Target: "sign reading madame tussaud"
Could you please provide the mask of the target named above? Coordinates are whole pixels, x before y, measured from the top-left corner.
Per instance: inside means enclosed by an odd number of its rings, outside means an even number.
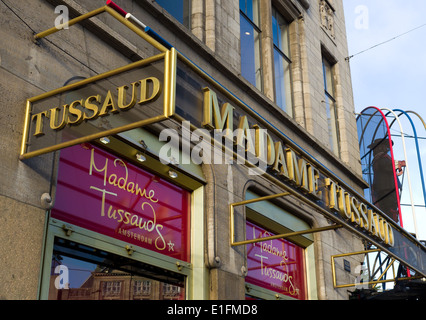
[[[167,102],[165,98],[169,86],[164,80],[167,67],[164,53],[156,56],[134,63],[107,73],[77,82],[27,100],[27,109],[25,129],[21,154],[21,158],[26,158],[77,144],[135,128],[161,120],[167,112]]]
[[[261,168],[261,173],[279,180],[309,203],[321,209],[324,214],[372,242],[396,258],[424,274],[426,267],[426,255],[423,247],[410,235],[385,214],[373,206],[343,181],[329,171],[308,154],[298,147],[282,132],[248,106],[209,76],[199,70],[183,59],[178,59],[176,87],[176,114],[191,123],[195,128],[203,128],[208,134],[197,133],[204,139],[193,149],[200,148],[203,154],[210,154],[202,146],[207,146],[205,136],[213,138],[214,145],[219,140],[220,151],[223,145],[235,155],[244,150],[239,155],[256,168]],[[182,140],[199,141],[183,135],[190,130],[182,130]]]

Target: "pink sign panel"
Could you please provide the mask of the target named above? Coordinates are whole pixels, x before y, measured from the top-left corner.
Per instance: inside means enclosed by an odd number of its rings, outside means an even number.
[[[281,239],[276,239],[247,245],[247,254],[248,274],[246,278],[246,282],[288,296],[301,300],[306,299],[305,264],[304,261],[304,249],[288,241]],[[274,234],[248,221],[246,222],[246,236],[247,240],[264,238],[275,235]]]
[[[190,239],[189,235],[190,225],[190,193],[158,177],[91,144],[82,144],[61,150],[56,194],[54,207],[51,212],[52,217],[123,241],[127,243],[145,248],[177,259],[190,262]]]

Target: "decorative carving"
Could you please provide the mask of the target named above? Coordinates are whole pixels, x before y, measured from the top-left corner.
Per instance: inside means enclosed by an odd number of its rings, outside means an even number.
[[[334,9],[327,0],[320,0],[320,8],[319,6],[321,22],[322,27],[326,30],[332,39],[335,39],[334,17]]]

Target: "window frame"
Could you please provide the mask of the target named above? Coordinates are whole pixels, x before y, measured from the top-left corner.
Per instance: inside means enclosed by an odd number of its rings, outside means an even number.
[[[208,299],[208,275],[205,267],[204,254],[204,228],[195,227],[200,225],[204,225],[204,215],[195,213],[204,212],[204,185],[200,185],[199,183],[191,184],[192,178],[184,172],[180,174],[187,176],[188,180],[187,190],[190,192],[190,229],[188,230],[190,238],[190,261],[186,262],[139,246],[132,246],[130,256],[126,248],[130,243],[104,235],[91,230],[50,217],[49,210],[46,215],[45,236],[42,251],[41,263],[38,288],[37,299],[47,300],[49,295],[52,259],[55,237],[61,238],[85,245],[148,264],[164,269],[179,273],[185,276],[185,297],[187,300],[196,299]],[[141,170],[157,171],[155,161],[150,164],[154,167],[140,166]],[[113,153],[120,158],[127,159],[126,155],[117,150]],[[165,144],[157,141],[158,145],[153,144],[153,149],[160,148]],[[58,162],[54,167],[58,170]]]
[[[294,114],[292,76],[292,62],[291,57],[290,38],[290,34],[289,30],[290,26],[290,23],[278,9],[272,4],[271,17],[272,39],[273,53],[272,51],[274,65],[273,69],[274,87],[274,98],[276,104],[285,112],[291,117],[293,118]],[[280,48],[278,44],[275,43],[275,37],[274,18],[278,27],[278,17],[286,23],[286,48]],[[275,60],[275,54],[277,53],[286,64],[287,62],[288,72],[288,81],[286,81],[286,77],[284,74],[284,78],[278,78],[276,75],[276,71],[278,67]],[[283,101],[285,105],[283,107],[282,102],[278,101],[278,95],[277,93],[278,89],[277,80],[281,86],[284,85],[285,91],[284,101]],[[288,50],[288,55],[282,50],[284,49]],[[285,68],[283,68],[282,73],[285,74]]]
[[[249,204],[246,205],[245,209],[244,230],[245,230],[246,220],[258,225],[274,233],[281,233],[288,232],[289,229],[295,231],[309,229],[311,225],[302,218],[286,209],[277,203],[268,200]],[[306,300],[317,300],[317,294],[316,270],[315,247],[315,242],[312,234],[306,234],[292,238],[291,242],[303,248],[304,252],[305,284],[306,288]],[[245,294],[248,296],[265,300],[296,300],[295,298],[245,282]],[[245,191],[245,199],[249,200],[261,197],[263,192],[260,192],[255,189],[250,188]],[[245,231],[243,236],[246,238]],[[247,251],[245,254],[247,260]]]
[[[324,87],[324,100],[326,111],[327,120],[328,128],[328,132],[330,147],[333,154],[340,157],[340,130],[339,125],[337,105],[337,101],[335,95],[336,84],[335,81],[335,73],[334,69],[336,63],[331,62],[323,53],[322,58],[322,67]]]
[[[52,255],[54,246],[55,238],[60,238],[71,241],[107,252],[116,255],[142,262],[159,268],[168,270],[185,276],[185,281],[186,299],[192,299],[191,294],[193,283],[193,264],[166,256],[144,248],[132,246],[134,251],[129,255],[125,249],[128,244],[126,242],[105,236],[90,230],[85,229],[59,220],[51,218],[49,224],[44,250],[39,287],[39,295],[38,299],[44,300],[48,300],[51,275],[51,269]],[[177,265],[177,261],[182,267],[180,271]],[[71,234],[67,233],[65,229],[72,230]]]
[[[242,10],[241,5],[239,9],[240,17],[240,46],[241,68],[241,75],[249,82],[259,90],[263,93],[264,87],[264,79],[263,81],[264,74],[262,56],[262,43],[261,14],[260,10],[261,8],[260,4],[258,0],[245,0],[248,1],[255,1],[257,6],[257,10],[252,10],[257,12],[257,17],[253,17],[254,20],[258,20],[258,23],[248,16],[246,12]],[[241,19],[244,19],[245,22],[249,24],[253,31],[257,33],[258,37],[258,42],[256,45],[256,40],[254,40],[254,46],[252,51],[254,54],[254,60],[255,64],[254,69],[254,83],[247,77],[243,73],[243,68],[242,41],[243,43],[242,24]],[[257,62],[260,67],[256,68],[256,62]],[[255,52],[258,51],[258,54]]]

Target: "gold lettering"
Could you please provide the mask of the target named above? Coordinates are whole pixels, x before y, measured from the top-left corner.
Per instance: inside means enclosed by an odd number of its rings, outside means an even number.
[[[203,88],[204,96],[204,118],[202,124],[205,127],[209,129],[213,129],[233,131],[233,113],[234,107],[228,103],[224,103],[221,110],[220,110],[218,101],[216,93],[209,88]],[[212,123],[214,119],[214,124]]]
[[[73,120],[72,121],[68,115],[68,124],[76,125],[80,124],[83,120],[83,111],[77,108],[78,105],[82,106],[83,104],[83,99],[79,100],[78,100],[71,103],[69,107],[69,114],[70,114],[76,117],[77,118]]]
[[[158,224],[156,227],[156,230],[158,234],[158,237],[156,238],[154,243],[156,248],[159,250],[164,250],[166,247],[166,242],[160,230],[164,229],[163,228],[163,225]],[[157,242],[159,239],[162,243],[162,247],[160,247],[157,243]]]
[[[267,133],[266,132],[266,136],[267,142],[266,140],[267,148],[267,164],[269,165],[273,165],[275,161],[275,151],[274,142],[271,136]]]
[[[273,168],[273,170],[277,172],[281,175],[288,179],[289,178],[286,161],[283,148],[281,142],[279,141],[275,143],[275,160]]]
[[[95,119],[99,116],[105,116],[111,113],[117,113],[121,110],[127,110],[132,108],[136,104],[137,98],[137,88],[140,84],[141,88],[140,92],[141,96],[138,103],[141,104],[157,99],[161,92],[161,85],[160,80],[154,77],[149,77],[140,81],[131,83],[132,89],[132,96],[129,103],[126,98],[127,94],[128,86],[117,87],[118,93],[118,101],[109,89],[104,100],[101,109],[99,105],[102,99],[99,94],[88,97],[85,99],[76,100],[69,105],[63,105],[62,108],[58,107],[38,113],[32,116],[31,121],[35,122],[35,131],[33,135],[37,137],[45,134],[43,130],[43,122],[44,118],[50,118],[50,128],[53,130],[62,130],[67,124],[72,125],[79,125],[85,120],[90,120]],[[60,117],[62,111],[62,120]],[[230,124],[233,118],[230,118]],[[230,114],[232,115],[232,110]]]
[[[373,235],[378,237],[379,227],[376,214],[371,209],[368,213],[368,218],[369,232]],[[374,228],[374,233],[373,231]]]
[[[394,238],[393,229],[391,225],[387,223],[387,228],[388,232],[387,230],[388,236],[388,244],[393,247],[394,245]]]
[[[90,189],[98,191],[102,193],[101,210],[101,216],[105,216],[105,209],[104,211],[105,205],[105,194],[114,195],[112,196],[117,196],[117,194],[107,191],[104,189],[100,189],[96,187],[92,186],[91,185]],[[110,214],[110,213],[111,212],[107,213]]]
[[[130,85],[132,85],[132,97],[130,102],[126,105],[126,95],[128,87],[128,86],[125,85],[118,88],[118,99],[117,104],[118,102],[118,107],[122,110],[127,110],[133,107],[136,103],[137,99],[136,92],[136,88],[139,84],[138,82],[134,82]]]
[[[141,94],[140,101],[137,103],[142,104],[152,100],[156,100],[159,96],[161,91],[161,86],[160,81],[156,78],[154,77],[150,77],[139,81],[141,85],[141,91],[140,89]],[[148,82],[152,82],[152,91],[151,96],[148,97],[149,89]]]
[[[385,228],[385,220],[381,217],[379,217],[379,235],[380,239],[384,241],[386,240],[386,236],[387,230]]]
[[[109,90],[105,99],[103,105],[99,114],[99,116],[104,116],[108,114],[110,108],[112,113],[117,113],[118,111],[114,98],[110,90]]]
[[[325,185],[327,186],[328,190],[328,207],[333,210],[335,211],[339,211],[338,204],[337,196],[336,183],[332,180],[330,178],[326,178],[325,181]]]
[[[94,100],[95,100],[99,103],[101,101],[101,97],[98,93],[98,95],[88,97],[85,102],[85,108],[93,112],[93,114],[89,116],[88,117],[86,113],[83,115],[83,119],[86,120],[96,119],[98,117],[99,113],[99,106],[91,102]]]
[[[343,188],[339,186],[337,191],[338,197],[338,205],[339,211],[342,217],[349,219],[350,219],[352,214],[351,207],[351,200],[349,195]]]
[[[351,222],[354,222],[360,225],[360,217],[359,208],[360,204],[358,200],[354,197],[352,197],[351,202],[353,211],[352,212]]]
[[[319,190],[319,179],[320,177],[319,170],[314,167],[315,166],[309,165],[308,167],[309,187],[309,193],[315,197],[315,198],[320,199],[322,195],[322,191]]]
[[[265,131],[267,130],[261,129],[257,124],[252,127],[255,129],[255,156],[261,160],[259,161],[265,162],[266,164],[267,158],[267,152],[266,148],[267,146],[265,142]]]
[[[286,153],[287,160],[287,164],[289,179],[295,183],[296,185],[301,187],[304,191],[309,192],[308,180],[307,163],[303,158],[297,159],[297,156],[295,152],[289,148],[287,148]]]
[[[118,179],[117,183],[116,187],[117,186],[121,189],[125,190],[126,184],[127,184],[128,174],[128,170],[126,164],[122,160],[117,158],[117,159],[114,160],[114,166],[117,167],[116,163],[118,162],[116,161],[120,162],[123,167],[124,167],[126,175],[125,178],[122,177]],[[121,185],[120,186],[120,182],[121,180],[123,184]]]
[[[246,151],[251,153],[254,154],[255,152],[255,145],[251,130],[249,126],[247,116],[241,116],[237,132],[236,143],[238,145],[245,149]],[[243,142],[246,141],[246,143]]]
[[[57,124],[59,116],[60,109],[58,108],[54,108],[50,109],[50,128],[53,130],[60,130],[64,128],[65,127],[67,123],[68,113],[68,105],[63,105],[62,117],[62,121],[58,124]]]
[[[91,157],[89,171],[89,175],[92,175],[93,171],[92,169],[94,168],[97,172],[103,172],[104,174],[104,186],[106,186],[107,172],[108,163],[108,159],[105,159],[105,164],[103,168],[102,169],[98,169],[95,164],[94,159],[94,148],[92,148],[91,153]]]
[[[367,215],[368,209],[366,204],[364,203],[360,203],[359,209],[360,215],[360,226],[364,228],[366,230],[368,230],[368,219]]]
[[[32,121],[36,120],[36,126],[34,136],[36,136],[36,137],[44,135],[43,128],[43,116],[47,118],[49,117],[49,110],[38,113],[32,116]]]

